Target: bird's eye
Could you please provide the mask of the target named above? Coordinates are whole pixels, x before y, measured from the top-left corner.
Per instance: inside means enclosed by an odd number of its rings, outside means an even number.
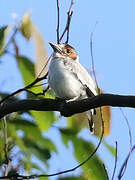
[[[68,49],[65,51],[69,54],[71,52],[70,49]]]

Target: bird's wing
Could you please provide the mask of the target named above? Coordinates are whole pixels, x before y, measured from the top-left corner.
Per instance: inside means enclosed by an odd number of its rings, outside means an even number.
[[[72,61],[73,62],[69,62],[72,63],[72,67],[71,64],[69,65],[71,66],[67,68],[71,70],[69,71],[73,71],[71,72],[76,75],[80,82],[87,88],[95,95],[97,95],[96,89],[96,85],[94,81],[86,69],[78,62]]]

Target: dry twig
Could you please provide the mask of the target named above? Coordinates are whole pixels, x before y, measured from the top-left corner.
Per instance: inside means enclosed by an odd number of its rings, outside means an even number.
[[[135,148],[135,145],[134,145],[131,150],[128,154],[124,162],[121,167],[120,172],[119,170],[118,180],[120,180],[124,174],[127,167],[127,163],[131,155]]]
[[[57,30],[56,28],[57,34],[57,44],[61,43],[60,42],[59,34],[60,32],[60,15],[59,4],[59,0],[57,0]]]
[[[115,162],[114,166],[113,173],[111,180],[115,179],[114,178],[115,172],[116,172],[117,162],[117,155],[118,145],[117,147],[118,144],[116,140],[116,146],[115,150],[116,148],[115,153]]]
[[[74,3],[73,0],[71,0],[71,2],[69,10],[67,14],[68,15],[67,18],[67,22],[64,30],[60,38],[59,42],[61,42],[61,41],[67,31],[67,38],[65,43],[67,44],[69,40],[69,30],[72,16],[73,12],[72,7]]]

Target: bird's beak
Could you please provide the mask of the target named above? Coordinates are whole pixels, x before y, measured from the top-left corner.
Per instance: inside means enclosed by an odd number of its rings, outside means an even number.
[[[61,54],[62,54],[62,48],[58,45],[60,44],[54,44],[56,43],[49,42],[49,43],[53,49],[55,51],[53,52],[57,52]]]

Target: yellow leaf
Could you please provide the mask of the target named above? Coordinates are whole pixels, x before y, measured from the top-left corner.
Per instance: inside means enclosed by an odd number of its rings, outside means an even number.
[[[110,133],[110,124],[111,114],[110,107],[108,106],[103,106],[105,107],[97,108],[96,111],[96,115],[93,116],[94,126],[94,134],[99,137],[101,135],[102,131],[102,119],[104,123],[104,135],[109,135]]]

